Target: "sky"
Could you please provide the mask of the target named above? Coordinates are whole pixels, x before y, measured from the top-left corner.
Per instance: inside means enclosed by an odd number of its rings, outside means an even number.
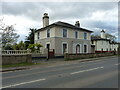
[[[66,22],[74,25],[76,21],[79,21],[80,23],[80,27],[88,29],[92,31],[94,31],[93,34],[97,34],[99,35],[101,30],[104,29],[106,32],[116,36],[117,38],[118,36],[118,2],[63,2],[65,1],[61,2],[9,2],[5,1],[7,2],[2,2],[1,7],[2,5],[2,13],[0,16],[0,18],[4,17],[4,23],[8,25],[14,25],[14,27],[16,31],[20,36],[21,37],[17,40],[19,41],[22,40],[24,41],[26,36],[28,36],[29,30],[30,32],[29,28],[34,28],[38,29],[43,27],[42,18],[44,13],[48,13],[49,17],[49,23],[51,24],[55,22],[60,21]]]

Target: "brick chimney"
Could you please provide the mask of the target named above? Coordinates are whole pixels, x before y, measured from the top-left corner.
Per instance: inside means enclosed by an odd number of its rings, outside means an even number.
[[[43,20],[43,27],[45,27],[49,25],[49,18],[48,13],[44,13]]]

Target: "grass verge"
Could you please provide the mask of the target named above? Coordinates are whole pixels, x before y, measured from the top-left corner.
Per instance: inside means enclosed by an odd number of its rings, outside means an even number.
[[[3,68],[14,67],[26,66],[35,65],[42,64],[40,63],[27,63],[23,62],[25,63],[13,64],[1,65],[0,64],[0,68]]]

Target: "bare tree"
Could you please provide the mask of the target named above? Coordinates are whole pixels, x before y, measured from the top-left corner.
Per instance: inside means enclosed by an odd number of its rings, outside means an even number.
[[[14,25],[10,25],[10,26],[5,24],[3,21],[4,18],[0,19],[0,30],[2,31],[1,34],[0,43],[1,43],[3,48],[8,44],[12,44],[16,43],[18,38],[19,38],[19,35],[16,33],[15,32]]]

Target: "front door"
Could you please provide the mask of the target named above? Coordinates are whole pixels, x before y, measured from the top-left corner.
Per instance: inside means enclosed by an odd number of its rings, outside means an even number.
[[[80,53],[80,45],[78,43],[76,46],[76,53]]]
[[[67,52],[67,44],[65,42],[63,45],[63,54]]]

